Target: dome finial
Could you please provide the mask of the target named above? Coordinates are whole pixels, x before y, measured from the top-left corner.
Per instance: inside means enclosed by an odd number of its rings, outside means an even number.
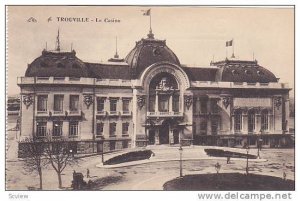
[[[60,51],[60,38],[58,37],[60,37],[59,33],[59,29],[58,27],[58,32],[56,40],[56,46],[55,50],[58,51]]]
[[[150,21],[150,29],[148,34],[147,35],[149,39],[154,39],[154,34],[152,32],[152,27],[151,23],[152,25],[151,20],[151,9],[146,9],[148,10],[142,10],[144,16],[149,16],[150,18],[149,17]]]

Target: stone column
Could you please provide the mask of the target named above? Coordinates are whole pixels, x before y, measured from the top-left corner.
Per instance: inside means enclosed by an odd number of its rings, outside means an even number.
[[[173,129],[171,129],[170,125],[169,128],[169,144],[174,144],[174,140]]]
[[[159,109],[158,104],[158,93],[156,92],[155,105],[155,111],[157,114],[158,111],[158,107]]]

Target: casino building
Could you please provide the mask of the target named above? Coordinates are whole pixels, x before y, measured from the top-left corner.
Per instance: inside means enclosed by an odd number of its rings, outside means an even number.
[[[210,145],[240,147],[247,145],[257,147],[259,142],[263,147],[281,147],[288,146],[290,142],[290,136],[288,132],[289,110],[289,86],[284,83],[279,83],[279,79],[267,69],[259,65],[258,61],[248,61],[231,58],[216,62],[211,62],[209,66],[186,66],[181,64],[177,56],[167,45],[166,40],[156,39],[150,30],[147,37],[135,43],[134,47],[123,60],[117,53],[106,62],[96,63],[85,62],[78,58],[74,50],[68,52],[60,50],[59,39],[54,51],[43,50],[41,55],[29,64],[24,77],[18,78],[18,85],[21,90],[21,117],[20,140],[27,138],[36,137],[42,138],[49,134],[52,138],[64,138],[70,140],[78,153],[85,153],[98,152],[125,148],[164,144],[172,146],[180,143],[184,145]]]

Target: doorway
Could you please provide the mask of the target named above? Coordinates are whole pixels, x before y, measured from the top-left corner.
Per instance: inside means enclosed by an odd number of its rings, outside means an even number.
[[[176,128],[175,130],[174,128],[173,133],[174,144],[179,144],[179,132]]]
[[[149,142],[149,145],[154,145],[155,143],[155,130],[149,130],[149,140],[148,138]]]
[[[169,123],[165,122],[164,122],[160,128],[159,131],[159,144],[169,144]]]

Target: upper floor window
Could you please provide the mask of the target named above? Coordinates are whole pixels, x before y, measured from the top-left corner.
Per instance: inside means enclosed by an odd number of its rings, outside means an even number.
[[[129,106],[130,100],[126,99],[123,100],[123,104],[122,108],[123,112],[129,112]]]
[[[211,124],[211,129],[212,135],[217,135],[218,127],[218,120],[216,119],[212,119]]]
[[[59,112],[63,112],[63,105],[64,95],[54,95],[54,111]]]
[[[268,130],[268,111],[267,110],[263,110],[261,116],[261,130],[264,131]]]
[[[69,125],[69,136],[78,136],[78,122],[76,121],[72,122],[70,122]]]
[[[155,97],[156,99],[155,95],[150,95],[149,98],[149,110],[150,112],[154,112],[155,110]]]
[[[36,133],[37,137],[41,137],[46,136],[47,128],[47,122],[37,122],[36,127]]]
[[[70,103],[69,107],[70,111],[78,111],[79,109],[78,105],[79,107],[79,95],[70,95]]]
[[[174,95],[173,98],[173,103],[172,104],[174,113],[175,112],[179,112],[179,95]]]
[[[98,97],[97,100],[97,111],[99,112],[103,112],[104,111],[104,107],[105,99],[103,98]]]
[[[117,100],[115,99],[111,99],[110,102],[110,111],[114,112],[117,111]]]
[[[37,100],[37,111],[40,112],[46,112],[47,110],[47,106],[48,96],[46,95],[38,95]]]
[[[159,111],[162,112],[168,112],[169,110],[169,97],[165,95],[160,95],[159,98]]]

